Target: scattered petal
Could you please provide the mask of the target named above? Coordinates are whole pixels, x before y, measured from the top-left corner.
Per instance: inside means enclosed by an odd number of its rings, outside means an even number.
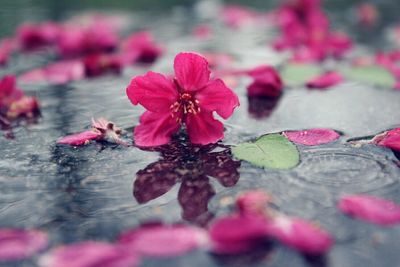
[[[147,31],[143,31],[134,34],[127,38],[122,45],[123,53],[126,55],[128,63],[138,62],[141,63],[152,63],[161,55],[163,51],[160,45],[155,42],[153,37],[151,33]]]
[[[316,129],[312,129],[297,131],[287,131],[282,134],[285,136],[291,141],[295,143],[310,146],[312,146],[324,144],[332,142],[338,139],[340,136],[338,133],[333,130],[329,129],[319,128],[314,128]]]
[[[376,136],[372,139],[371,143],[382,146],[392,149],[396,151],[400,151],[400,128],[395,128],[397,129],[390,130]]]
[[[207,245],[208,241],[207,235],[205,231],[199,228],[182,225],[173,225],[169,226],[165,225],[150,225],[129,231],[121,235],[118,243],[129,250],[144,256],[161,257],[168,257],[177,256]]]
[[[96,131],[88,130],[90,131],[85,131],[80,133],[69,135],[62,138],[57,141],[58,144],[64,144],[68,145],[79,146],[88,144],[91,140],[99,140],[101,137],[101,133]]]
[[[267,230],[269,236],[278,240],[288,246],[300,251],[300,252],[313,255],[318,254],[322,254],[328,251],[332,245],[333,240],[330,234],[318,226],[312,223],[299,218],[292,218],[279,214],[271,219],[271,221],[268,225]]]
[[[254,79],[252,83],[247,87],[248,96],[258,96],[273,97],[277,97],[281,94],[283,86],[282,81],[279,75],[273,67],[266,65],[261,65],[247,72],[248,75]]]
[[[236,205],[242,214],[264,214],[266,209],[268,205],[271,201],[271,196],[267,194],[263,191],[253,190],[255,191],[250,191],[243,194],[239,196],[236,200]]]
[[[333,86],[337,85],[343,81],[343,78],[341,74],[337,72],[328,72],[310,80],[306,84],[308,88],[323,89]]]
[[[69,245],[61,246],[52,250],[47,254],[40,258],[39,263],[39,267],[93,267],[97,266],[106,267],[133,267],[139,265],[139,259],[134,251],[129,251],[119,246],[103,242],[87,241]]]
[[[397,204],[389,200],[387,200],[373,196],[365,195],[349,195],[341,198],[338,204],[338,208],[344,213],[359,219],[376,224],[383,225],[391,225],[400,223],[400,205]]]
[[[13,102],[12,103],[9,107],[8,111],[7,112],[7,117],[10,119],[15,119],[21,117],[32,118],[38,114],[39,114],[39,104],[36,98],[35,97],[23,96],[23,97]]]
[[[48,243],[48,239],[47,234],[43,232],[38,230],[10,229],[4,228],[0,230],[0,261],[4,261],[19,260],[23,259],[28,258],[39,252],[43,250],[47,247]]]

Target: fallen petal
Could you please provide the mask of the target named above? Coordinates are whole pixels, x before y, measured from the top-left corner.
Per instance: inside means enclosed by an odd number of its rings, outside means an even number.
[[[308,88],[323,89],[336,85],[342,82],[343,78],[341,74],[337,72],[328,72],[309,81],[306,84]]]
[[[119,243],[130,251],[134,251],[140,255],[158,257],[164,257],[177,256],[198,248],[206,245],[208,241],[207,236],[203,229],[181,225],[173,225],[169,226],[163,225],[152,225],[150,226],[146,226],[126,232],[120,236]]]
[[[262,191],[254,190],[256,191],[250,191],[243,194],[238,197],[236,201],[236,204],[242,214],[264,214],[266,209],[271,201],[271,196]]]
[[[381,225],[390,225],[400,223],[400,205],[397,204],[389,200],[382,199],[374,196],[364,195],[349,195],[341,198],[338,204],[338,208],[343,212],[358,219]]]
[[[9,108],[7,112],[7,117],[10,119],[14,119],[20,117],[32,118],[36,115],[39,114],[39,105],[38,101],[35,97],[23,96],[23,97],[13,102],[12,103]]]
[[[378,135],[373,138],[372,143],[392,149],[396,151],[400,151],[400,128],[395,128],[397,129],[390,130],[381,134]]]
[[[97,140],[101,138],[102,134],[100,132],[89,130],[91,131],[86,131],[79,133],[66,136],[62,138],[57,141],[58,144],[63,144],[77,146],[84,145],[88,144],[91,140]]]
[[[285,136],[291,141],[295,143],[310,146],[312,146],[324,144],[332,142],[338,139],[340,136],[338,133],[333,130],[329,129],[319,128],[314,128],[316,129],[312,129],[297,131],[289,131],[283,132],[284,137]]]
[[[269,236],[278,240],[286,245],[306,254],[322,254],[328,251],[332,245],[333,240],[330,234],[315,224],[299,218],[292,218],[282,215],[274,216],[267,227],[268,234]]]
[[[41,231],[37,230],[11,229],[4,229],[0,229],[0,261],[4,261],[17,260],[24,259],[30,257],[46,248],[48,244],[48,239],[47,234]]]
[[[138,266],[139,262],[139,259],[133,251],[128,251],[116,245],[103,242],[88,241],[59,247],[52,250],[47,254],[40,258],[39,263],[39,267],[93,267],[97,266],[106,267],[131,267]]]
[[[244,216],[238,215],[232,215],[220,218],[214,221],[209,228],[209,234],[212,241],[212,251],[221,254],[233,254],[246,252],[251,250],[267,240],[267,219],[262,216],[258,216],[253,214],[253,215]]]

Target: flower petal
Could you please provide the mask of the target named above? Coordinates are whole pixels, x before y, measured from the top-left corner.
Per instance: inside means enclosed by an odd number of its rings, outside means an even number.
[[[281,79],[279,75],[276,70],[272,67],[267,65],[261,65],[257,67],[246,71],[246,75],[247,74],[254,79],[252,83],[247,87],[248,96],[257,96],[276,97],[281,94],[283,88],[283,84]]]
[[[58,144],[64,144],[76,146],[85,145],[90,141],[99,139],[103,135],[99,132],[91,131],[85,131],[83,132],[66,136],[62,138],[57,141]]]
[[[397,129],[390,130],[386,132],[375,137],[372,142],[377,144],[378,145],[382,146],[398,151],[400,151],[400,128],[395,128]]]
[[[38,100],[34,97],[27,96],[23,96],[23,97],[11,103],[11,104],[7,112],[7,117],[11,119],[14,119],[20,117],[24,117],[31,118],[38,114],[39,112],[39,104]]]
[[[236,200],[236,205],[239,209],[242,215],[243,214],[264,214],[266,209],[271,201],[272,200],[271,196],[264,192],[265,191],[258,190],[254,190],[245,193],[239,196]]]
[[[205,245],[208,241],[206,233],[200,228],[181,225],[173,225],[169,226],[163,225],[150,225],[129,231],[121,235],[119,239],[119,243],[131,251],[135,251],[141,255],[149,256],[162,257],[177,256],[185,253]]]
[[[333,242],[331,235],[327,232],[313,223],[297,218],[292,218],[282,215],[278,215],[272,218],[271,224],[268,224],[268,235],[293,248],[307,254],[322,254],[329,250]]]
[[[48,243],[48,238],[46,233],[36,230],[10,229],[0,229],[0,261],[18,260],[30,257],[39,252],[47,247]]]
[[[239,106],[239,101],[237,96],[231,89],[226,86],[222,80],[218,79],[209,83],[201,90],[197,92],[195,97],[199,102],[200,108],[210,112],[216,111],[221,117],[225,119],[229,118],[232,114],[235,108]]]
[[[215,143],[220,140],[224,137],[224,132],[223,124],[217,120],[213,118],[212,113],[210,112],[205,112],[203,111],[196,114],[189,113],[186,118],[186,122],[187,130],[190,140],[194,144],[199,144],[204,145],[212,143]]]
[[[309,88],[324,89],[338,84],[342,82],[343,78],[341,74],[337,72],[332,71],[321,75],[307,82],[306,85]]]
[[[161,74],[149,71],[144,75],[133,78],[131,82],[128,86],[126,90],[127,95],[131,102],[135,105],[140,104],[147,109],[152,112],[166,112],[170,110],[170,106],[176,101],[178,97],[178,93],[174,85],[171,81]]]
[[[212,239],[212,251],[216,253],[225,254],[235,254],[250,251],[261,243],[267,239],[267,221],[264,217],[258,216],[245,216],[232,215],[224,217],[215,220],[211,225],[209,231],[210,238]]]
[[[157,146],[166,144],[171,140],[171,135],[177,132],[180,128],[180,124],[176,120],[176,118],[172,117],[170,113],[163,114],[146,111],[140,118],[140,124],[134,128],[134,139],[136,145],[145,147],[150,146]]]
[[[389,225],[396,224],[400,223],[400,205],[388,200],[382,199],[374,196],[364,195],[349,195],[341,198],[339,202],[338,207],[341,211],[349,215],[362,220],[377,224],[384,225]]]
[[[203,57],[197,54],[193,53],[179,53],[175,58],[174,63],[174,67],[175,75],[179,84],[184,91],[194,91],[202,89],[208,82],[210,78],[210,72],[207,60]]]
[[[92,267],[96,266],[109,267],[131,267],[138,266],[139,260],[136,254],[132,251],[127,251],[119,246],[103,242],[87,241],[83,242],[59,247],[51,251],[39,260],[39,265],[42,267]]]
[[[338,133],[333,130],[329,129],[319,128],[314,128],[316,129],[312,129],[297,131],[289,131],[283,132],[284,137],[285,136],[291,141],[295,143],[310,146],[312,146],[324,144],[332,142],[338,139],[340,136]]]

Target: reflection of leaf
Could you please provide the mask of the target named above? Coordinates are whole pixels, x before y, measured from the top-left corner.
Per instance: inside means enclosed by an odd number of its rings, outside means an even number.
[[[322,73],[322,69],[319,66],[311,64],[288,64],[283,68],[281,72],[281,76],[285,85],[288,86],[300,86],[305,85],[306,82],[313,78],[314,78],[318,76]]]
[[[269,134],[271,135],[266,135],[259,138],[254,142],[249,142],[240,144],[232,148],[232,151],[235,156],[240,159],[245,160],[257,166],[262,167],[276,169],[287,169],[291,168],[295,166],[299,163],[299,153],[295,145],[293,144],[280,134]]]
[[[356,81],[364,83],[371,84],[382,87],[387,87],[392,88],[395,84],[396,81],[389,71],[383,68],[378,66],[366,66],[364,67],[359,67],[351,68],[346,71],[345,76],[350,80]]]

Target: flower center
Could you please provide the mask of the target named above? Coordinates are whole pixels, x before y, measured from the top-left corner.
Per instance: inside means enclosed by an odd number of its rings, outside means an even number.
[[[194,115],[200,112],[199,101],[192,95],[189,93],[185,92],[180,94],[179,99],[170,106],[172,112],[171,114],[174,118],[177,113],[181,114],[176,116],[178,122],[181,122],[182,118],[181,119],[182,115],[184,116],[189,113],[194,114]]]

